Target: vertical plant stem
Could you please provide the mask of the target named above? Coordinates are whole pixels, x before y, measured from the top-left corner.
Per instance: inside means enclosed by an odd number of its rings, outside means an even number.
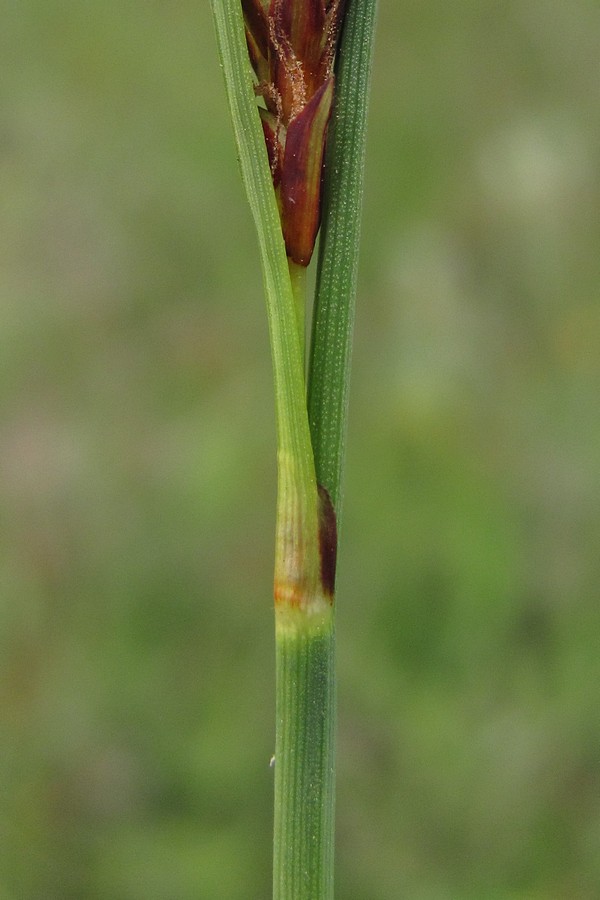
[[[334,640],[333,614],[311,622],[290,620],[295,616],[278,618],[276,639],[277,684],[275,790],[274,892],[274,900],[333,900],[334,816],[334,731],[335,707]]]
[[[333,634],[332,597],[323,582],[320,514],[306,403],[303,344],[297,309],[303,278],[289,270],[267,154],[253,89],[240,0],[212,0],[214,19],[243,180],[257,229],[267,304],[274,373],[277,423],[278,492],[277,499],[274,594],[276,622],[277,706],[275,770],[274,897],[278,900],[331,900],[333,869]]]
[[[336,520],[341,494],[341,473],[346,426],[350,353],[359,234],[367,100],[376,0],[349,0],[336,68],[337,92],[327,158],[323,220],[309,374],[308,409],[304,371],[304,332],[305,270],[288,261],[255,97],[246,41],[241,0],[211,0],[243,180],[257,230],[267,305],[274,374],[277,418],[278,487],[275,560],[276,688],[275,816],[273,900],[333,900],[335,741],[335,645],[333,594],[337,543]]]

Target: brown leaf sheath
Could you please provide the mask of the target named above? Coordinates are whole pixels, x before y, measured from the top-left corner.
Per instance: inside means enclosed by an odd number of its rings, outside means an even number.
[[[333,603],[335,588],[335,583],[337,552],[337,527],[335,510],[328,492],[322,485],[318,485],[319,499],[319,542],[321,569],[321,581],[325,596]]]
[[[337,550],[337,527],[335,511],[328,492],[322,485],[318,485],[318,535],[319,571],[312,578],[304,568],[303,549],[296,547],[289,547],[287,551],[289,555],[288,564],[278,575],[276,570],[274,589],[275,607],[281,610],[310,610],[316,598],[332,606],[334,602]]]

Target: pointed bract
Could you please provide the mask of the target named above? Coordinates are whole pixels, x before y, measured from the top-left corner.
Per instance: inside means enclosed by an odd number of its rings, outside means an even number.
[[[321,180],[327,127],[331,111],[333,97],[334,77],[330,76],[326,82],[317,92],[304,109],[288,126],[280,183],[283,232],[288,254],[296,264],[307,266],[311,258],[320,221]]]

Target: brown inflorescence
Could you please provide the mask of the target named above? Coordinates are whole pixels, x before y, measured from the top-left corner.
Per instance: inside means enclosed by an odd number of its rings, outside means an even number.
[[[327,128],[332,107],[334,83],[333,62],[346,0],[242,0],[250,59],[257,79],[255,90],[265,103],[260,112],[274,185],[278,195],[284,239],[288,256],[297,264],[307,267],[311,258],[320,222],[321,184]]]

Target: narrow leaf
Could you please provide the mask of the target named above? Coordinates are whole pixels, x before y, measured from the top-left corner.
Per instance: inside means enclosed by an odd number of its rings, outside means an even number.
[[[244,184],[257,230],[266,296],[274,371],[278,440],[278,483],[276,527],[275,592],[278,608],[291,603],[308,616],[329,614],[330,604],[322,595],[319,551],[318,497],[305,397],[304,358],[287,258],[261,121],[255,100],[241,4],[236,0],[211,0],[227,92]]]
[[[335,508],[339,528],[341,501],[341,488],[347,416],[351,353],[360,235],[366,137],[366,126],[377,0],[348,0],[336,65],[336,93],[328,140],[325,168],[322,222],[309,370],[308,404],[317,479],[328,491]]]
[[[304,396],[303,358],[296,323],[296,314],[280,220],[262,126],[255,99],[241,4],[238,0],[211,0],[222,66],[244,184],[257,231],[265,289],[273,355],[279,446],[291,457],[300,482],[306,491],[314,482],[314,471]]]

